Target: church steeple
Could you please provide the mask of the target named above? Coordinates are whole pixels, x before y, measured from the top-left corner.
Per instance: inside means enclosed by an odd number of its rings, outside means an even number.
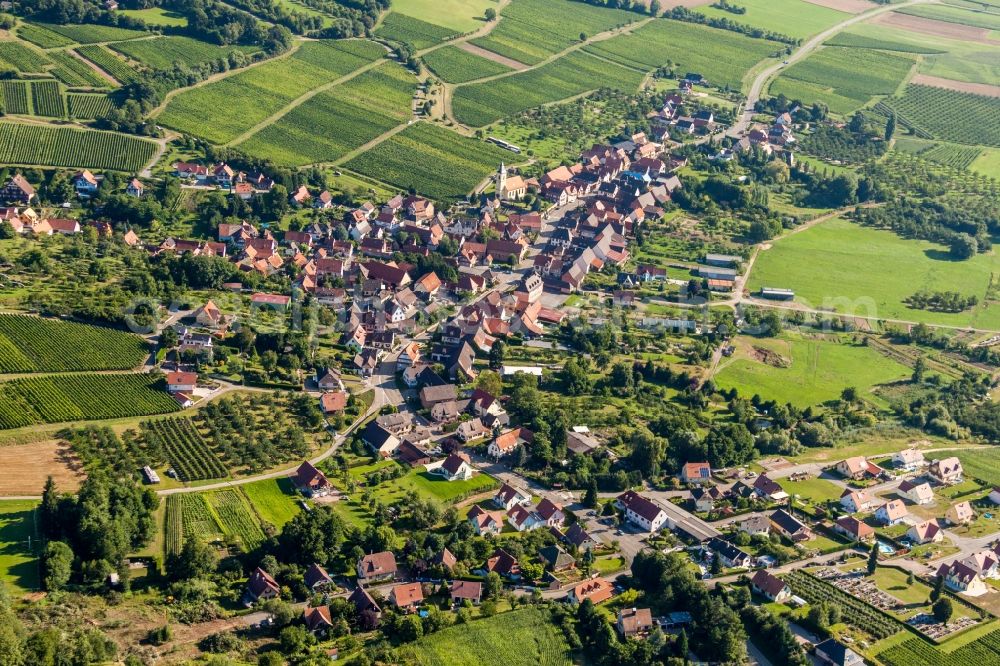
[[[504,162],[501,162],[499,173],[497,180],[497,193],[500,197],[505,192],[506,188],[508,174]]]

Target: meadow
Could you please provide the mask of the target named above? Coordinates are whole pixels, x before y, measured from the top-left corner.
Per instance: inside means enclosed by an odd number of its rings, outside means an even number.
[[[875,386],[910,377],[911,372],[909,368],[885,357],[866,346],[831,337],[821,338],[789,332],[776,339],[740,337],[736,341],[737,353],[729,360],[724,360],[713,380],[722,388],[736,388],[744,398],[759,394],[762,398],[803,407],[820,404],[837,399],[844,388],[855,387],[868,399],[875,399],[870,390]],[[783,367],[762,361],[758,350],[768,350],[770,360],[780,355]]]
[[[35,525],[34,513],[38,503],[30,500],[1,500],[0,505],[0,580],[6,584],[7,590],[15,595],[39,589],[40,585],[39,566],[37,559],[40,541]],[[28,545],[29,537],[32,542],[30,551]]]
[[[930,46],[889,39],[882,39],[872,36],[866,36],[845,31],[836,34],[823,44],[833,46],[896,51],[906,53],[925,54],[944,53],[945,51]]]
[[[1000,448],[987,448],[985,449],[959,449],[941,452],[938,457],[957,456],[961,462],[967,479],[978,479],[991,486],[1000,486]]]
[[[201,64],[227,58],[231,53],[240,52],[248,54],[260,51],[256,47],[238,46],[221,47],[217,45],[183,36],[165,36],[152,39],[121,42],[109,45],[111,49],[153,69],[170,69],[176,62],[192,68]]]
[[[258,481],[241,486],[242,490],[257,514],[261,519],[279,529],[299,512],[293,485],[289,478],[281,478]]]
[[[388,63],[365,72],[351,80],[314,96],[238,146],[250,155],[271,160],[279,164],[294,166],[333,161],[362,146],[412,117],[411,108],[416,81],[406,69],[396,63]]]
[[[350,170],[404,189],[412,188],[435,200],[463,199],[485,178],[496,170],[501,162],[510,158],[510,153],[494,146],[427,123],[417,123],[351,160],[345,166]],[[418,170],[412,165],[422,165]]]
[[[629,93],[636,91],[643,79],[642,72],[599,59],[581,51],[577,51],[543,66],[491,81],[457,87],[454,93],[453,110],[456,119],[463,124],[479,127],[540,105],[565,99],[604,87],[614,87]]]
[[[930,19],[993,30],[1000,30],[1000,14],[980,11],[972,11],[958,7],[943,5],[934,5],[932,6],[919,6],[899,8],[898,13],[911,15]]]
[[[495,0],[395,0],[392,4],[393,11],[462,33],[471,32],[484,25],[482,18],[487,8],[496,8],[497,4]]]
[[[886,100],[886,104],[912,125],[944,140],[967,144],[1000,147],[1000,99],[928,86],[911,84],[907,86],[903,95]]]
[[[458,84],[512,71],[507,66],[465,51],[455,46],[447,46],[427,53],[422,59],[431,71],[445,82]]]
[[[847,13],[807,2],[803,0],[737,0],[733,3],[746,9],[745,14],[735,14],[708,4],[698,7],[695,11],[713,18],[722,18],[800,39],[813,35],[850,17]]]
[[[99,327],[31,316],[0,314],[0,373],[57,372],[95,370],[122,370],[134,368],[142,362],[148,353],[146,341],[136,335]]]
[[[503,9],[501,20],[488,36],[476,39],[472,43],[487,50],[528,65],[534,65],[578,42],[581,34],[591,36],[621,26],[635,22],[640,18],[638,14],[617,9],[610,9],[568,0],[517,0]]]
[[[995,178],[1000,179],[1000,149],[983,149],[978,156],[968,167],[972,170]]]
[[[739,89],[746,74],[754,65],[778,52],[783,47],[779,43],[753,38],[735,32],[666,19],[659,19],[643,26],[632,33],[589,45],[584,49],[608,60],[643,71],[650,71],[672,62],[682,72],[696,72],[707,78],[711,85]]]
[[[356,69],[385,55],[384,48],[372,42],[352,40],[340,42],[309,42],[304,44],[290,57],[272,61],[182,93],[173,98],[158,119],[161,124],[220,144],[231,141],[314,88],[330,83]]]
[[[165,9],[161,7],[151,7],[146,9],[128,10],[118,10],[119,14],[132,18],[141,20],[149,25],[167,27],[186,27],[188,23],[187,18],[182,14]]]
[[[140,170],[154,155],[157,146],[154,142],[130,136],[92,130],[79,130],[66,127],[56,127],[0,123],[0,161],[9,164],[84,168],[133,172]],[[5,85],[4,94],[10,113],[10,103]]]
[[[422,666],[471,666],[488,663],[502,663],[506,666],[567,666],[572,663],[570,650],[560,629],[553,625],[548,614],[544,609],[525,608],[465,624],[447,628],[401,649],[401,655],[404,661]],[[529,640],[511,640],[512,636],[529,637]]]
[[[771,83],[769,93],[775,95],[783,93],[790,98],[809,103],[817,101],[826,104],[833,113],[847,115],[866,105],[874,96],[894,94],[915,63],[911,58],[876,50],[856,48],[826,47],[782,71],[781,75]]]
[[[862,227],[844,219],[834,219],[774,242],[772,247],[759,255],[749,279],[748,288],[755,292],[764,286],[790,288],[796,291],[796,300],[815,308],[829,308],[838,312],[852,311],[858,315],[958,326],[973,326],[1000,330],[1000,306],[982,302],[993,273],[1000,273],[1000,259],[994,254],[981,254],[967,261],[952,261],[946,248],[928,241],[905,239],[890,231]],[[945,291],[978,296],[981,301],[974,309],[961,313],[944,313],[909,308],[903,300],[919,291]]]
[[[178,403],[163,389],[162,383],[144,374],[77,374],[16,379],[0,384],[0,429],[18,428],[37,424],[120,418],[169,413],[179,409]]]
[[[383,20],[382,24],[375,33],[377,37],[391,41],[403,42],[409,44],[416,50],[421,50],[441,43],[458,35],[455,31],[441,26],[426,22],[410,16],[396,12],[391,12]]]

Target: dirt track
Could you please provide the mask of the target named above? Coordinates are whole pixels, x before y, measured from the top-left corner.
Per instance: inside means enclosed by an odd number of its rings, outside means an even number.
[[[458,48],[471,54],[479,56],[518,71],[522,71],[528,68],[528,65],[492,52],[475,45],[468,42],[463,42],[458,44]]]

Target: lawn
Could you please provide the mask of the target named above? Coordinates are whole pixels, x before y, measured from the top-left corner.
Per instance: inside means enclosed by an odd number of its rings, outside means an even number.
[[[875,570],[874,581],[878,588],[906,604],[913,604],[922,605],[926,603],[932,590],[929,586],[920,581],[915,579],[911,585],[907,580],[908,574],[900,569],[880,566]],[[956,604],[954,608],[965,608]]]
[[[527,608],[458,626],[450,627],[400,649],[400,657],[403,662],[423,666],[482,666],[486,665],[521,666],[561,666],[573,663],[569,648],[561,630],[552,623],[548,612],[543,609]]]
[[[593,564],[593,571],[605,575],[617,572],[625,569],[626,565],[623,557],[616,555],[602,557],[596,558]]]
[[[733,4],[746,8],[746,13],[737,15],[707,4],[697,8],[695,11],[714,18],[721,18],[801,39],[808,37],[849,18],[850,14],[800,0],[736,0]]]
[[[818,478],[811,478],[795,482],[785,478],[779,481],[779,485],[791,496],[797,495],[801,498],[808,499],[815,503],[821,503],[827,500],[836,500],[841,496],[843,489],[830,481]]]
[[[852,386],[860,390],[864,397],[873,398],[870,392],[874,386],[902,379],[910,375],[909,369],[865,346],[830,336],[823,338],[809,337],[789,332],[776,339],[740,337],[736,341],[737,352],[732,358],[724,361],[714,379],[721,388],[735,388],[746,398],[758,393],[763,399],[773,399],[781,403],[789,402],[800,407],[820,404],[838,398],[843,389]]]
[[[38,553],[38,536],[35,528],[34,513],[37,502],[20,500],[0,500],[0,578],[14,594],[35,590],[39,588],[39,568],[34,553]],[[32,550],[27,549],[30,538]]]
[[[152,7],[152,8],[137,10],[119,10],[118,13],[125,16],[136,19],[140,19],[149,25],[172,27],[186,27],[188,23],[187,18],[182,14],[159,7]]]
[[[941,313],[909,308],[903,300],[920,291],[953,291],[965,295],[975,295],[982,299],[993,273],[1000,273],[1000,257],[996,254],[981,254],[968,261],[952,261],[944,247],[928,241],[904,239],[889,231],[865,228],[843,219],[835,219],[775,242],[771,249],[761,252],[749,280],[749,288],[754,292],[764,286],[792,288],[796,293],[796,301],[813,307],[866,316],[960,326],[968,325],[992,329],[1000,328],[1000,307],[982,302],[973,309],[962,313]]]
[[[393,496],[402,494],[409,490],[413,490],[423,497],[447,503],[451,503],[457,499],[468,495],[486,491],[498,487],[498,482],[492,477],[486,474],[479,474],[466,481],[446,481],[419,468],[415,468],[404,476],[380,487],[376,494]]]
[[[936,5],[934,6],[927,6],[907,7],[897,10],[899,14],[906,14],[936,20],[992,30],[1000,30],[1000,14],[980,11],[972,11],[958,7]]]
[[[972,163],[969,168],[974,171],[991,177],[996,179],[1000,179],[1000,149],[986,149],[981,151],[979,155]]]
[[[279,529],[299,512],[299,507],[296,500],[293,485],[289,478],[279,478],[259,481],[242,486],[243,490],[259,517]]]
[[[483,17],[486,9],[491,7],[495,9],[497,5],[496,0],[394,0],[392,4],[393,11],[433,24],[441,26],[462,33],[471,32],[482,26],[484,21]]]

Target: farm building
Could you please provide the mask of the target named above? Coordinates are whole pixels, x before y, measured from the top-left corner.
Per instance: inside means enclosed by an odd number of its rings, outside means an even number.
[[[788,301],[794,299],[795,295],[794,291],[790,289],[781,288],[763,287],[761,290],[761,296],[766,299]]]

